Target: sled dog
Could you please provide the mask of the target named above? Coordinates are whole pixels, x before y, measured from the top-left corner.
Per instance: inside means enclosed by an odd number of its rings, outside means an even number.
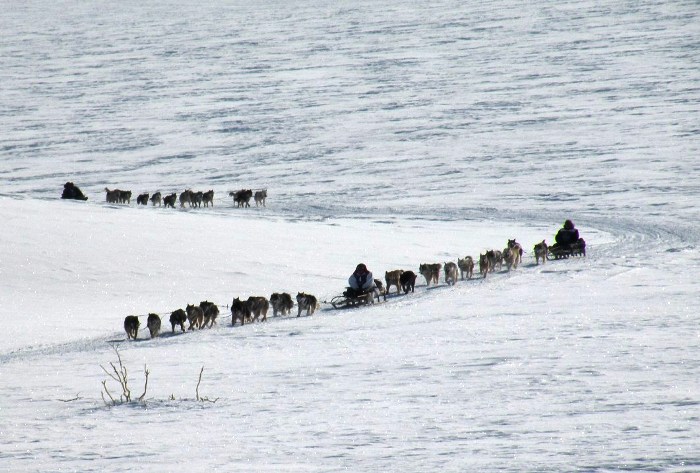
[[[156,202],[159,206],[159,208],[162,204],[162,197],[160,192],[157,192],[152,195],[150,199],[150,200],[153,206],[157,205],[156,204]]]
[[[211,302],[207,301],[202,301],[199,305],[203,313],[203,321],[202,328],[205,328],[208,324],[211,329],[216,321],[219,314],[219,309],[217,305]]]
[[[436,285],[438,284],[440,271],[442,269],[442,265],[439,262],[434,264],[419,264],[419,272],[423,275],[426,280],[426,284],[428,287],[432,281]]]
[[[514,254],[514,258],[513,267],[517,268],[518,264],[520,264],[522,260],[523,250],[521,245],[514,239],[509,239],[507,244],[508,248],[512,249]]]
[[[268,300],[264,297],[258,296],[250,296],[246,302],[247,306],[247,315],[249,318],[252,317],[252,321],[256,321],[262,316],[261,321],[266,321],[266,315],[269,308],[269,304]]]
[[[188,330],[192,330],[196,328],[203,328],[203,323],[204,315],[201,307],[189,304],[187,304],[185,312],[186,310],[187,317],[189,324]]]
[[[266,200],[267,195],[267,191],[268,190],[265,189],[258,191],[255,192],[254,197],[256,207],[259,205],[266,206],[265,202]]]
[[[147,205],[148,203],[149,195],[148,193],[144,193],[137,196],[137,205]]]
[[[233,300],[231,304],[232,322],[232,326],[235,326],[236,320],[240,320],[241,325],[245,325],[246,317],[247,310],[245,301],[241,301],[238,297]]]
[[[128,340],[132,339],[136,340],[138,331],[140,324],[137,316],[130,315],[130,316],[125,317],[124,324],[124,328],[126,332]]]
[[[214,197],[214,193],[213,189],[203,193],[203,202],[205,207],[209,207],[208,206],[210,203],[213,208],[214,204],[213,205]]]
[[[278,313],[283,316],[289,315],[291,310],[293,307],[293,301],[291,295],[285,292],[286,293],[273,293],[270,298],[270,303],[273,309],[273,316],[277,317]]]
[[[458,266],[460,270],[461,278],[463,281],[466,273],[467,279],[469,279],[473,277],[474,266],[474,262],[472,256],[467,256],[463,259],[458,258]]]
[[[185,207],[185,204],[188,204],[191,208],[192,206],[192,196],[193,192],[190,190],[186,190],[180,194],[179,198],[180,206],[181,208]]]
[[[490,262],[490,260],[487,254],[480,254],[479,261],[479,269],[481,274],[483,278],[486,278],[489,271],[490,272],[491,271]]]
[[[318,302],[316,297],[310,294],[302,293],[298,293],[296,297],[298,309],[298,313],[297,317],[300,317],[302,311],[306,310],[306,316],[312,315],[318,307]]]
[[[539,265],[539,260],[542,259],[543,265],[546,261],[546,256],[548,251],[548,247],[544,239],[542,242],[536,244],[533,249],[536,259],[536,264]]]
[[[177,194],[175,193],[171,193],[173,194],[168,195],[163,198],[163,202],[166,208],[168,207],[175,208],[175,204],[177,200]]]
[[[385,272],[386,292],[388,294],[392,285],[396,287],[397,294],[399,294],[401,290],[401,275],[405,272],[402,270],[393,270]]]
[[[414,272],[409,270],[410,271],[405,271],[401,274],[400,279],[400,283],[405,295],[409,292],[415,292],[415,284],[417,276]]]
[[[454,285],[457,280],[458,269],[457,265],[453,262],[445,262],[444,265],[445,280],[446,284],[450,285]]]
[[[160,331],[161,327],[161,320],[158,315],[154,313],[149,313],[147,321],[147,326],[149,330],[151,338],[157,337]]]
[[[185,323],[187,319],[187,315],[183,309],[177,309],[171,313],[169,320],[172,328],[172,332],[174,333],[176,324],[180,326],[182,332],[185,332]]]

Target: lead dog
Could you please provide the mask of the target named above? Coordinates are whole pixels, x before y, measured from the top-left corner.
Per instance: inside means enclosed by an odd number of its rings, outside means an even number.
[[[436,286],[438,283],[440,271],[442,269],[442,265],[439,262],[434,264],[419,264],[419,272],[423,275],[426,280],[426,284],[428,287],[432,281]]]
[[[471,256],[467,256],[463,259],[458,259],[458,266],[460,270],[461,275],[461,279],[464,280],[465,274],[467,275],[467,279],[471,279],[473,277],[474,265],[474,261]]]
[[[256,208],[259,205],[266,206],[265,202],[267,195],[267,191],[268,190],[265,189],[258,191],[255,192],[254,199],[256,204]]]
[[[298,313],[297,317],[301,317],[300,316],[303,310],[306,310],[306,316],[312,315],[318,307],[318,302],[316,297],[312,295],[303,293],[298,293],[296,297],[298,308]]]
[[[415,292],[415,284],[417,276],[414,272],[409,270],[410,271],[405,271],[401,274],[400,279],[400,283],[403,290],[406,295],[409,292]]]
[[[124,328],[126,332],[128,340],[132,339],[136,340],[137,336],[138,328],[139,330],[140,323],[137,316],[130,315],[130,316],[125,317],[124,324]]]
[[[546,256],[548,251],[548,247],[544,239],[543,241],[535,245],[533,249],[536,259],[536,264],[539,265],[540,258],[542,259],[542,263],[545,264],[546,260]]]
[[[291,295],[287,293],[273,293],[270,298],[270,303],[273,309],[273,316],[277,316],[278,313],[283,316],[288,315],[293,307],[293,301]]]
[[[450,285],[454,285],[457,280],[458,269],[457,265],[453,262],[445,262],[444,265],[445,280],[446,284]]]
[[[393,270],[385,272],[386,292],[388,294],[392,285],[396,285],[397,294],[399,294],[401,290],[401,277],[404,272],[403,270]]]

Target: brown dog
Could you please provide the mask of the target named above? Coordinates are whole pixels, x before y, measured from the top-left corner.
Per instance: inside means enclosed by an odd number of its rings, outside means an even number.
[[[467,256],[463,259],[458,258],[458,266],[460,270],[461,275],[461,279],[464,280],[465,274],[467,275],[467,279],[471,279],[473,277],[474,265],[474,261],[471,256]]]
[[[548,251],[548,247],[544,239],[543,241],[535,245],[533,250],[536,258],[536,264],[539,265],[539,261],[541,258],[544,265],[546,261],[546,256]]]
[[[438,263],[433,264],[419,264],[419,272],[423,275],[426,280],[426,284],[428,287],[432,281],[435,285],[437,285],[439,280],[439,275],[442,268],[442,264]]]
[[[399,294],[401,290],[401,275],[405,272],[402,270],[393,270],[385,272],[386,292],[388,294],[392,285],[396,286],[397,294]]]

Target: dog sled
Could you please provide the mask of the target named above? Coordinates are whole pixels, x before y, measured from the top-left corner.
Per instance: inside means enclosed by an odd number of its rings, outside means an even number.
[[[556,243],[548,248],[547,257],[548,260],[553,260],[566,259],[572,256],[586,256],[586,244],[583,238],[580,238],[576,243],[563,245]]]
[[[376,296],[378,302],[380,295],[373,290],[363,292],[359,292],[351,288],[347,288],[343,293],[332,298],[328,303],[335,309],[341,309],[357,307],[374,304],[374,299]]]

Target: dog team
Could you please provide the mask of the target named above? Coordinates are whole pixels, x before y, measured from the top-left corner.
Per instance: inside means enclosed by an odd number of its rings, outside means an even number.
[[[188,207],[194,208],[214,206],[214,191],[210,190],[205,192],[188,189],[179,194],[174,193],[163,196],[161,192],[157,192],[152,195],[148,193],[142,193],[137,196],[137,205],[143,205],[147,207],[149,200],[153,206],[162,206],[174,208],[179,200],[180,208]],[[250,207],[249,201],[253,197],[256,205],[266,207],[267,189],[258,190],[254,192],[250,189],[243,189],[233,192],[229,192],[229,196],[233,197],[234,204],[238,207]],[[132,192],[118,189],[113,189],[105,188],[106,198],[106,203],[117,204],[130,204]]]
[[[279,315],[284,316],[289,315],[294,305],[291,295],[287,293],[273,293],[269,299],[259,296],[252,296],[245,300],[241,300],[238,296],[231,302],[232,326],[239,322],[241,326],[247,323],[258,321],[263,322],[267,320],[267,313],[271,304],[273,309],[273,317]],[[188,304],[184,310],[180,308],[172,312],[169,318],[173,334],[178,325],[182,332],[186,331],[185,324],[189,323],[187,330],[201,329],[213,326],[220,312],[217,305],[208,301],[204,301],[197,305]],[[296,297],[298,310],[297,318],[305,311],[307,316],[313,314],[319,306],[316,296],[304,293],[298,293]],[[124,319],[124,329],[127,334],[127,339],[136,339],[140,325],[139,316],[131,315]],[[149,313],[146,324],[152,338],[158,337],[161,329],[161,317],[154,313]]]
[[[261,296],[252,296],[245,300],[236,297],[231,304],[232,325],[266,321],[270,305],[274,316],[289,316],[295,304],[290,294],[274,292],[269,299]],[[475,263],[471,255],[458,259],[457,264],[451,262],[426,264],[419,264],[419,273],[425,278],[426,286],[438,285],[442,269],[446,285],[455,285],[459,279],[473,279]],[[172,312],[169,319],[172,333],[178,325],[182,332],[186,332],[185,323],[189,324],[187,330],[211,328],[219,315],[218,305],[208,301],[203,301],[197,306],[188,304],[185,309],[178,309]],[[479,270],[483,279],[489,274],[501,269],[504,262],[509,272],[522,262],[523,248],[515,239],[509,239],[504,250],[489,250],[479,256]],[[385,299],[393,285],[396,289],[396,294],[414,292],[417,276],[413,271],[397,269],[385,272],[385,286],[378,278],[375,282]],[[319,307],[319,302],[314,295],[299,292],[296,297],[298,311],[296,317],[301,317],[302,311],[311,316]],[[138,316],[130,315],[125,318],[124,327],[128,339],[136,339],[140,324]],[[161,318],[156,314],[152,313],[148,315],[147,324],[151,338],[158,336],[161,326]],[[533,247],[538,266],[539,260],[546,261],[547,245],[544,240]]]

